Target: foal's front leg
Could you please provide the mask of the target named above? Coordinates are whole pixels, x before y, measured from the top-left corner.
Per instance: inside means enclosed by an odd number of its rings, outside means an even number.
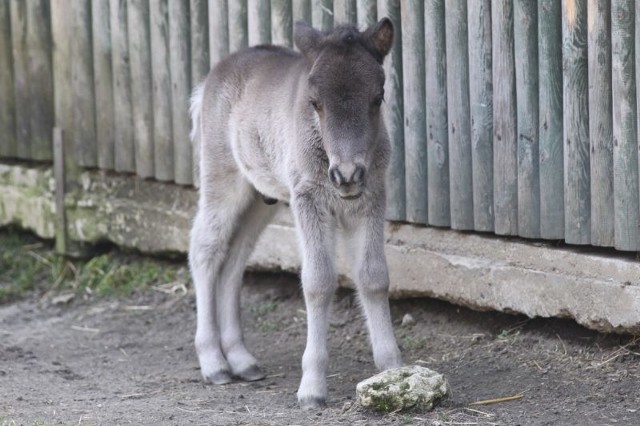
[[[334,264],[334,238],[335,228],[329,215],[314,205],[314,200],[308,196],[303,195],[292,198],[292,207],[296,220],[302,255],[302,272],[301,276],[307,312],[307,341],[302,360],[302,377],[298,393],[298,398],[301,408],[305,410],[319,408],[325,404],[327,391],[326,376],[328,362],[327,337],[329,306],[337,286],[337,276]]]

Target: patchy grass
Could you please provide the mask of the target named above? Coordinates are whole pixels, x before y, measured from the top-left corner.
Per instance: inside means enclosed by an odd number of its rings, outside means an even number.
[[[72,290],[79,293],[94,294],[101,296],[125,296],[139,290],[176,281],[180,270],[184,269],[184,265],[130,254],[124,254],[115,250],[84,260],[69,259],[55,253],[52,243],[40,240],[30,234],[12,229],[0,229],[0,304],[19,299],[34,291],[41,293],[53,290]]]

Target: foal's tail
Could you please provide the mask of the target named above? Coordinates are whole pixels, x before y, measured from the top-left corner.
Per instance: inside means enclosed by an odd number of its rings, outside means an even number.
[[[194,167],[195,186],[199,186],[200,162],[201,155],[200,148],[200,141],[202,133],[202,125],[201,116],[205,85],[205,81],[203,81],[196,86],[191,95],[189,111],[192,122],[192,126],[190,136],[193,145]]]

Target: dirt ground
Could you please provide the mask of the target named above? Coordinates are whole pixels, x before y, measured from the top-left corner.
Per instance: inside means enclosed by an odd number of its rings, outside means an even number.
[[[406,362],[423,365],[445,374],[452,388],[452,398],[431,412],[380,414],[365,411],[354,405],[356,383],[375,373],[364,327],[353,292],[343,290],[337,295],[331,322],[329,396],[327,409],[318,412],[300,412],[295,395],[300,377],[300,362],[305,340],[304,305],[295,276],[249,274],[244,292],[244,311],[247,340],[269,377],[256,383],[235,383],[219,387],[202,384],[193,345],[195,306],[192,292],[146,290],[128,298],[76,298],[68,303],[52,304],[52,296],[32,296],[25,300],[0,306],[0,424],[208,424],[219,425],[394,424],[471,425],[640,425],[640,337],[597,334],[566,320],[529,319],[519,316],[476,312],[427,298],[392,302],[396,332]],[[475,401],[521,395],[519,399],[487,405],[470,405]],[[417,321],[414,326],[400,326],[401,318],[408,313]]]

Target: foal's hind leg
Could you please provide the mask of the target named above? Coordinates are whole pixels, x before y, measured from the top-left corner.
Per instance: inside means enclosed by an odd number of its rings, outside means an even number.
[[[219,281],[221,268],[228,251],[231,239],[243,211],[250,203],[254,194],[253,188],[242,177],[238,176],[234,186],[219,189],[207,188],[207,181],[202,182],[201,196],[190,239],[189,262],[196,292],[197,312],[197,327],[195,343],[203,378],[215,384],[223,384],[231,381],[231,371],[220,346],[220,335],[216,311],[216,290]]]
[[[255,359],[245,347],[242,333],[240,317],[240,297],[243,275],[247,261],[254,248],[258,237],[277,211],[277,206],[269,206],[264,203],[261,195],[256,193],[254,198],[242,215],[233,236],[231,245],[223,265],[218,286],[218,316],[220,328],[222,349],[231,369],[232,374],[240,379],[250,381],[263,379],[264,375],[258,367]]]

